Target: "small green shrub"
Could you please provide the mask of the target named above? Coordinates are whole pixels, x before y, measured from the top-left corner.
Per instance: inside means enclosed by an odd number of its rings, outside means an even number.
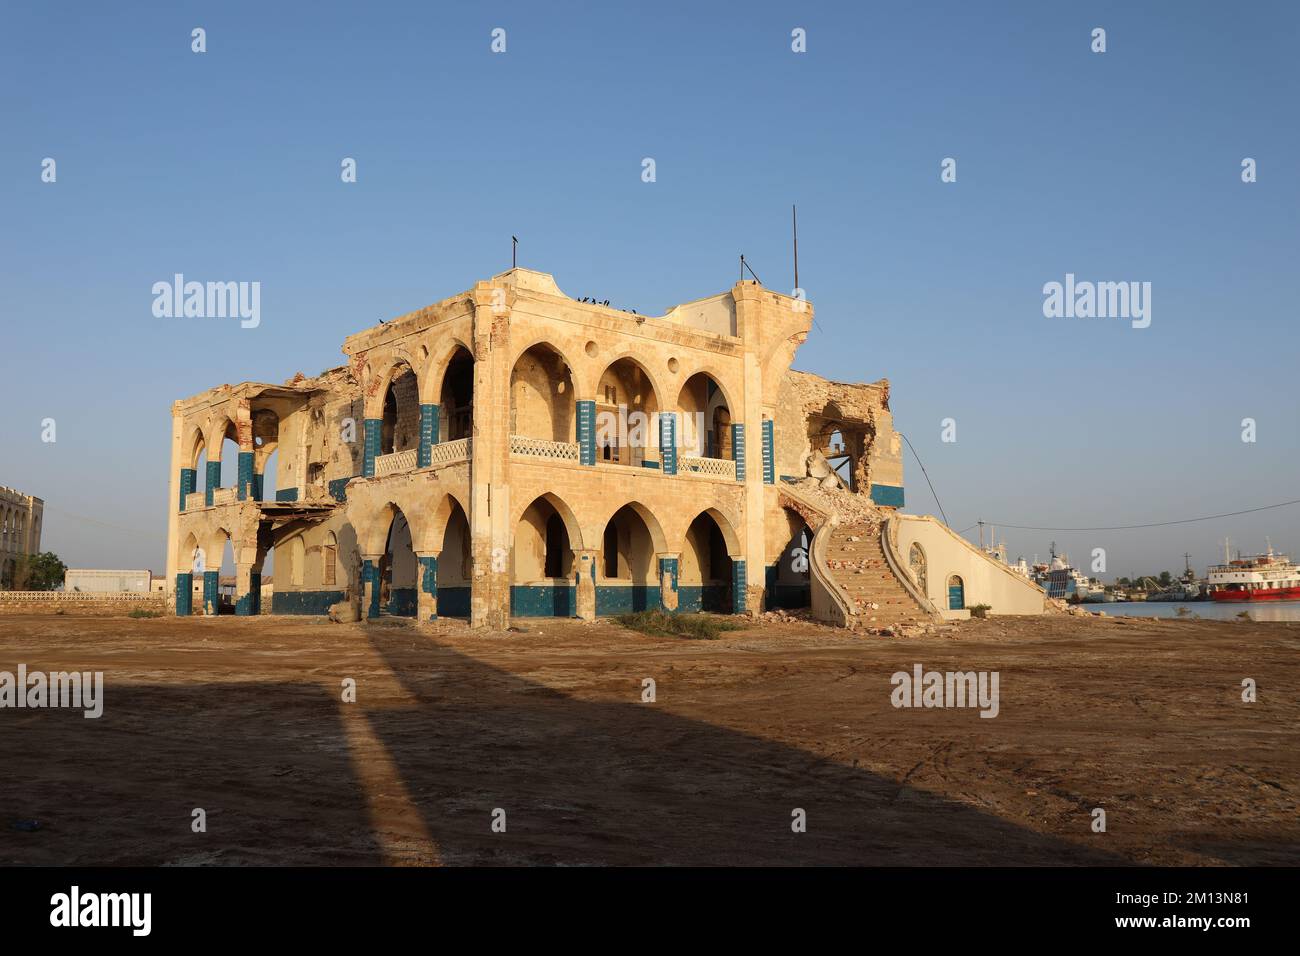
[[[147,618],[155,618],[163,616],[162,612],[146,609],[136,608],[129,612],[128,617],[136,619]]]
[[[692,613],[677,614],[656,610],[649,610],[631,614],[618,615],[614,619],[623,626],[650,636],[676,636],[691,639],[715,640],[724,632],[742,629],[743,625],[717,616]]]
[[[971,617],[983,619],[987,617],[987,612],[991,609],[991,605],[985,604],[978,604],[970,607],[969,609]]]

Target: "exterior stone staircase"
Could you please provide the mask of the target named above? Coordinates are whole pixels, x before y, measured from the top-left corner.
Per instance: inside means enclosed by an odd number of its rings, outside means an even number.
[[[815,618],[854,630],[867,631],[939,624],[942,615],[923,597],[897,563],[897,558],[887,555],[882,536],[890,533],[890,517],[846,489],[818,491],[807,483],[785,483],[782,488],[782,504],[798,512],[815,530],[809,554],[812,583],[812,608]]]
[[[830,578],[842,589],[842,594],[856,613],[848,618],[847,625],[853,631],[933,624],[934,618],[931,611],[920,604],[897,578],[884,553],[881,537],[885,525],[880,522],[866,521],[840,524],[827,530],[829,534],[825,549],[825,565]]]

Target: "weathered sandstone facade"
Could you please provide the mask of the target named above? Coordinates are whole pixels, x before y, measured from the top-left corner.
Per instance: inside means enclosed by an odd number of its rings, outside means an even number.
[[[0,588],[12,588],[15,569],[19,558],[39,553],[44,504],[42,500],[7,487],[0,487]]]
[[[233,547],[238,613],[323,613],[336,602],[353,601],[362,615],[468,616],[475,626],[504,627],[512,616],[591,616],[651,607],[741,612],[811,603],[817,584],[808,566],[813,526],[853,505],[878,520],[903,503],[901,449],[889,410],[889,383],[849,386],[791,370],[790,364],[812,325],[812,306],[747,281],[654,318],[569,298],[548,274],[515,268],[450,298],[353,335],[342,346],[348,363],[316,377],[218,387],[174,404],[167,572],[172,603],[180,615],[215,610],[219,564],[227,539]],[[225,439],[238,449],[238,478],[228,487],[219,487]],[[261,607],[260,570],[275,549],[273,607]],[[276,491],[264,488],[267,458],[278,451]],[[191,589],[202,580],[203,607],[195,607]]]

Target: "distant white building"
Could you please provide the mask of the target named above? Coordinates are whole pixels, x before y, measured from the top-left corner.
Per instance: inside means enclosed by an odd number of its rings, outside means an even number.
[[[112,570],[90,569],[70,569],[65,572],[64,590],[68,592],[86,592],[93,593],[114,592],[132,592],[149,593],[152,589],[153,576],[151,570]]]

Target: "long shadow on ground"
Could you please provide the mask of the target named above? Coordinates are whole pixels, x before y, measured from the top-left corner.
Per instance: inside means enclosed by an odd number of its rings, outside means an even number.
[[[372,834],[365,793],[356,777],[337,696],[316,684],[234,683],[188,687],[141,685],[108,687],[103,716],[88,721],[79,710],[6,710],[0,717],[0,865],[314,864],[335,863],[372,864],[384,862]],[[205,810],[207,833],[192,832],[192,810]]]
[[[405,710],[369,711],[367,720],[388,751],[446,864],[778,865],[1122,864],[1128,861],[1043,835],[976,809],[919,791],[869,772],[830,762],[794,747],[674,715],[659,706],[636,703],[586,703],[486,664],[422,637],[412,649],[411,635],[371,628],[367,639],[419,705]],[[498,807],[506,812],[506,833],[491,832],[491,813]],[[793,809],[807,811],[807,833],[791,831]]]

